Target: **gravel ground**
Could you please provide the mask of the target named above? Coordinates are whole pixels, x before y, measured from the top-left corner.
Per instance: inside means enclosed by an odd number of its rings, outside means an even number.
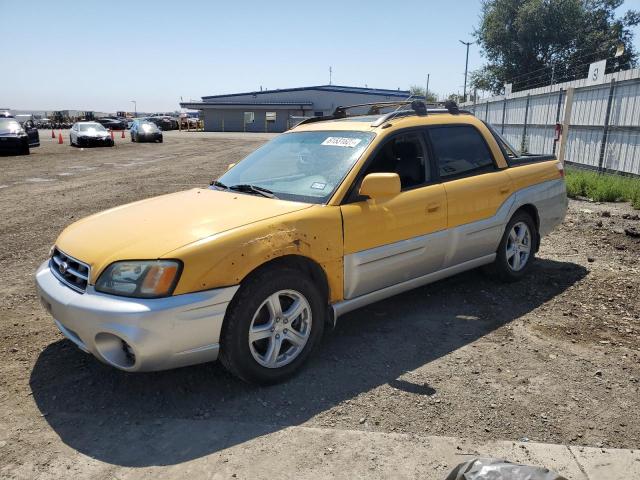
[[[60,441],[91,457],[115,465],[143,466],[182,462],[217,450],[216,443],[201,442],[196,448],[178,448],[171,460],[155,455],[153,434],[135,448],[146,453],[134,456],[117,454],[118,427],[138,428],[175,419],[217,419],[239,422],[238,443],[253,438],[257,429],[241,425],[264,425],[272,431],[295,425],[460,437],[480,440],[507,439],[638,449],[640,436],[639,395],[640,363],[640,246],[640,217],[626,204],[598,204],[572,200],[566,222],[543,241],[538,260],[527,279],[513,285],[499,285],[476,270],[395,297],[344,316],[302,373],[287,383],[269,388],[249,387],[227,374],[218,363],[148,374],[127,374],[102,365],[64,339],[40,306],[33,285],[33,274],[61,230],[68,224],[91,213],[142,198],[203,185],[265,141],[267,136],[168,132],[164,144],[134,144],[116,137],[116,148],[78,149],[56,144],[42,131],[43,145],[27,157],[0,157],[0,460],[0,477],[12,477],[27,465],[32,473],[45,473],[58,452]]]

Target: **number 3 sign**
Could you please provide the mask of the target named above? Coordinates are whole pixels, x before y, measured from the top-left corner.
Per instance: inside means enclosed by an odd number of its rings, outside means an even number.
[[[603,83],[606,65],[606,60],[600,60],[602,61],[595,62],[590,64],[587,80],[587,84],[590,85],[596,84]]]

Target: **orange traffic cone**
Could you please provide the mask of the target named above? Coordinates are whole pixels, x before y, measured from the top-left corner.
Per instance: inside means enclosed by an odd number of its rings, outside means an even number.
[[[112,140],[114,140],[114,136],[113,131],[114,130],[110,129],[110,135]]]
[[[55,133],[53,128],[52,127],[51,138],[54,139],[56,138]]]
[[[125,137],[125,132],[126,131],[122,130],[121,138],[124,139]]]
[[[60,131],[58,138],[58,144],[63,144],[64,142],[63,143],[63,138],[61,133]]]

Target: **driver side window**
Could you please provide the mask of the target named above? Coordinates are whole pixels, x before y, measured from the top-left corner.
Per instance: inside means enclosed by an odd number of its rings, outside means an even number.
[[[403,134],[397,135],[386,142],[378,152],[372,162],[365,171],[365,175],[371,173],[396,173],[400,176],[402,190],[406,190],[426,183],[431,180],[430,167],[421,133],[417,132],[409,132]]]

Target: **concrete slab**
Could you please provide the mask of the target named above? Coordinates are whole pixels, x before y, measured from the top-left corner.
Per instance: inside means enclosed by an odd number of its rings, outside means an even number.
[[[476,456],[488,456],[508,459],[513,462],[547,467],[560,473],[570,480],[624,480],[640,478],[640,455],[639,451],[566,446],[562,445],[505,441],[479,442],[453,438],[375,432],[362,430],[348,430],[244,424],[206,420],[165,419],[140,422],[129,425],[105,425],[103,437],[75,438],[74,447],[64,444],[52,429],[46,434],[48,443],[55,445],[54,454],[42,458],[36,465],[17,462],[0,468],[0,478],[29,478],[156,479],[193,478],[219,479],[236,478],[267,479],[350,479],[357,478],[442,480],[455,465]],[[20,444],[20,432],[31,427],[25,425],[6,436],[6,446]],[[73,417],[64,420],[72,426],[75,421]]]
[[[603,448],[579,447],[571,446],[569,448],[577,461],[588,475],[589,480],[597,480],[601,479],[612,480],[628,480],[640,478],[640,450],[601,449]]]

